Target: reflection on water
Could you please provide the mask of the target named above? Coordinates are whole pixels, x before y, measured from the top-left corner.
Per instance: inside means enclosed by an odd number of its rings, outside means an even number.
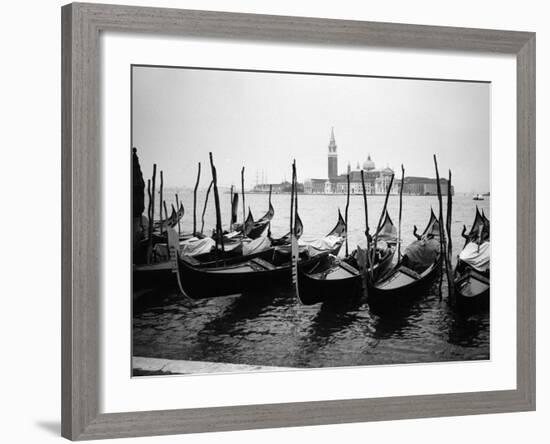
[[[339,305],[322,304],[306,307],[300,306],[289,291],[267,289],[260,293],[196,301],[190,304],[175,293],[160,292],[151,294],[135,303],[133,325],[133,353],[137,356],[290,367],[322,367],[489,359],[489,313],[464,315],[455,312],[447,301],[447,285],[443,279],[443,299],[439,297],[438,282],[434,282],[425,294],[411,305],[395,311],[393,315],[380,317],[370,311],[367,303],[361,300]],[[300,213],[305,229],[304,237],[311,238],[325,234],[335,224],[337,207],[345,207],[345,196],[300,196]],[[413,240],[412,227],[416,224],[421,230],[427,222],[431,205],[437,213],[438,206],[436,197],[404,196],[403,233],[404,245]],[[456,196],[453,201],[453,240],[455,257],[464,243],[460,235],[463,223],[469,226],[473,220],[476,202],[490,217],[489,201],[473,202],[470,197]],[[350,247],[363,236],[364,224],[361,196],[352,196],[350,207]],[[276,212],[272,227],[273,235],[284,234],[288,224],[288,195],[273,195],[273,202]],[[267,195],[247,195],[247,202],[258,218],[267,207]],[[378,215],[383,204],[383,196],[369,197],[370,225],[375,225],[374,215]],[[187,212],[183,220],[183,230],[188,232],[192,223],[192,210],[186,205]],[[391,197],[389,205],[390,213],[397,225],[397,198]],[[180,193],[185,205],[192,197],[190,193]],[[213,226],[213,215],[208,212],[206,226]],[[222,208],[224,217],[229,220],[229,204]]]

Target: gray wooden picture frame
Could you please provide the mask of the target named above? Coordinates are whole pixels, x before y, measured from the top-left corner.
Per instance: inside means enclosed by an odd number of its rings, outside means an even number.
[[[62,7],[62,436],[74,440],[312,425],[535,410],[535,33],[278,16],[74,3]],[[99,346],[100,238],[100,110],[99,95],[100,59],[99,34],[104,31],[168,34],[172,35],[308,43],[337,46],[376,46],[510,54],[516,57],[517,79],[517,388],[513,390],[276,404],[117,413],[100,413],[99,408]]]

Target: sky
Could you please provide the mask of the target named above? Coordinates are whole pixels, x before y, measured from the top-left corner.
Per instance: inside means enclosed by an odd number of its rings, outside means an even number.
[[[145,179],[151,176],[153,162],[164,172],[164,182],[166,187],[191,187],[195,184],[198,161],[202,164],[202,182],[205,187],[211,178],[208,153],[212,151],[220,186],[239,185],[241,168],[245,167],[246,188],[256,185],[256,180],[277,183],[290,178],[292,160],[296,159],[299,182],[309,178],[326,178],[328,145],[333,126],[337,145],[339,173],[345,173],[349,161],[354,169],[358,162],[363,163],[369,154],[378,167],[392,167],[397,173],[403,163],[406,175],[435,177],[432,154],[437,155],[441,175],[446,177],[451,168],[456,192],[481,193],[490,190],[490,84],[486,83],[277,73],[221,71],[196,69],[134,66],[132,100],[132,143],[137,149]]]

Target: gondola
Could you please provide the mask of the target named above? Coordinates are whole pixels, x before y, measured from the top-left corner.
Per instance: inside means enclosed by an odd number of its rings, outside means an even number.
[[[224,233],[223,238],[223,251],[220,244],[216,247],[214,242],[210,251],[197,255],[193,257],[202,264],[206,264],[215,261],[238,258],[249,255],[246,251],[246,244],[266,237],[269,224],[276,212],[270,202],[268,211],[258,221],[254,221],[250,208],[244,225],[244,229],[231,232],[232,233]],[[215,231],[211,239],[215,239]]]
[[[274,209],[270,203],[269,209],[260,220],[255,222],[250,211],[246,222],[251,228],[252,232],[247,237],[242,233],[224,234],[224,247],[223,252],[220,246],[216,249],[216,243],[212,237],[188,234],[179,236],[180,250],[186,251],[185,243],[189,246],[195,245],[196,250],[205,250],[201,253],[194,252],[193,257],[199,267],[215,267],[221,264],[229,265],[254,258],[273,250],[270,242],[264,242],[267,226],[274,215]],[[133,279],[135,288],[146,288],[173,285],[173,279],[171,278],[172,264],[169,258],[166,229],[163,236],[153,235],[153,253],[156,258],[152,264],[136,264],[133,268]],[[144,240],[142,248],[147,248],[147,241]],[[258,231],[260,227],[264,227],[262,231]],[[167,226],[175,227],[171,223]],[[170,218],[170,223],[175,219]],[[253,249],[251,244],[255,244]]]
[[[229,265],[257,257],[275,249],[266,237],[253,240],[241,237],[230,239],[224,239],[224,249],[216,248],[216,242],[210,237],[196,237],[191,235],[187,238],[178,238],[179,250],[191,256],[189,252],[194,249],[192,256],[197,266],[206,268],[220,266],[220,264]],[[154,244],[153,250],[154,260],[152,264],[134,264],[133,271],[134,288],[148,288],[166,286],[173,286],[172,271],[173,266],[169,257],[168,245],[166,241]]]
[[[174,207],[172,207],[172,214],[166,219],[162,219],[162,233],[161,230],[161,220],[154,221],[151,240],[151,245],[163,244],[167,244],[167,236],[166,231],[167,227],[175,227],[182,218],[184,214],[184,208],[181,203],[179,209],[176,211]],[[137,248],[142,251],[146,250],[149,244],[149,240],[147,236],[146,238],[140,240]],[[180,240],[184,240],[189,238],[193,235],[189,233],[182,233],[180,236]],[[145,221],[143,226],[144,233],[147,233],[146,222]]]
[[[465,235],[465,228],[463,231],[463,236],[466,240],[463,249],[458,257],[457,265],[454,272],[454,285],[456,306],[460,309],[467,310],[472,310],[485,309],[489,308],[490,292],[490,223],[483,212],[481,214],[476,207],[476,215],[469,234]]]
[[[417,298],[431,283],[440,270],[441,263],[439,222],[432,210],[430,219],[424,231],[415,242],[408,246],[398,264],[389,272],[369,286],[368,293],[368,303],[372,310],[380,312],[389,310],[398,310]]]
[[[166,227],[175,227],[179,221],[180,221],[184,214],[184,208],[181,203],[180,206],[177,210],[172,206],[172,210],[171,214],[168,218],[161,221],[154,221],[153,226],[153,230],[154,234],[162,236],[166,239],[165,231]],[[161,234],[161,225],[164,231]]]
[[[347,234],[346,225],[344,219],[341,214],[340,210],[338,210],[338,218],[337,222],[333,228],[324,238],[335,237],[340,237],[345,238]],[[289,255],[291,250],[290,239],[290,233],[287,233],[286,235],[278,239],[271,239],[272,244],[276,247],[278,251]],[[296,216],[295,231],[295,235],[298,240],[301,237],[303,232],[303,225],[298,213]],[[303,250],[309,246],[305,243],[299,243],[299,250]],[[315,245],[309,245],[310,252],[315,249]],[[321,245],[320,247],[320,252],[324,249]]]
[[[253,258],[236,259],[228,263],[227,261],[221,266],[205,266],[192,258],[185,256],[176,255],[178,277],[180,285],[187,295],[193,298],[201,298],[223,296],[247,292],[264,288],[268,285],[284,286],[289,284],[289,278],[291,266],[290,254],[285,247],[276,247],[260,253]],[[345,238],[341,237],[330,249],[320,250],[314,247],[304,249],[299,253],[298,269],[308,269],[330,254],[337,255]],[[345,233],[345,225],[342,230],[340,220],[330,233],[333,237],[338,233]]]
[[[273,207],[270,202],[268,211],[261,218],[254,222],[250,208],[249,209],[247,220],[245,221],[243,233],[246,238],[255,239],[259,237],[266,231],[268,226],[270,222],[273,219],[275,212]]]
[[[327,256],[309,270],[302,270],[299,274],[298,282],[300,299],[303,304],[308,305],[326,302],[333,302],[340,303],[360,296],[363,285],[363,277],[356,259],[357,249],[349,258],[341,259],[334,256]],[[386,210],[383,224],[378,232],[378,238],[387,242],[387,246],[382,246],[382,241],[376,256],[374,267],[369,267],[368,273],[372,273],[375,279],[385,273],[391,266],[395,251],[396,237],[396,229]]]

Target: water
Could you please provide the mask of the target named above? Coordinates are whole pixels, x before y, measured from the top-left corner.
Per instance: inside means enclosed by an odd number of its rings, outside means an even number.
[[[190,304],[174,293],[157,291],[134,304],[133,337],[133,352],[134,356],[304,368],[489,359],[489,313],[465,315],[456,313],[447,302],[447,287],[444,279],[443,300],[439,299],[437,281],[407,312],[391,317],[380,317],[370,312],[368,305],[361,301],[345,306],[318,305],[301,307],[290,293],[267,289],[261,293],[196,301]],[[304,224],[304,239],[319,237],[327,233],[336,222],[338,207],[344,212],[347,197],[338,195],[299,195],[299,212]],[[430,196],[403,196],[402,235],[404,246],[413,241],[412,228],[416,224],[421,232],[429,220],[430,205],[438,215],[438,198]],[[453,201],[453,219],[452,234],[455,257],[464,243],[460,235],[463,223],[469,227],[473,221],[476,203],[490,217],[489,200],[474,202],[470,196],[454,196]],[[349,211],[349,250],[364,236],[364,213],[362,196],[351,196]],[[272,226],[274,236],[285,234],[289,226],[289,195],[272,195],[272,201],[276,211]],[[267,210],[267,194],[246,194],[246,204],[252,208],[256,219]],[[370,227],[375,226],[384,202],[384,196],[368,196]],[[179,191],[187,210],[181,231],[192,231],[192,192]],[[398,220],[398,197],[391,195],[388,208],[395,225]],[[229,221],[229,194],[220,194],[223,221]],[[212,208],[206,215],[205,227],[213,227],[215,216]],[[204,197],[199,200],[199,222]],[[174,192],[167,191],[169,199]]]

